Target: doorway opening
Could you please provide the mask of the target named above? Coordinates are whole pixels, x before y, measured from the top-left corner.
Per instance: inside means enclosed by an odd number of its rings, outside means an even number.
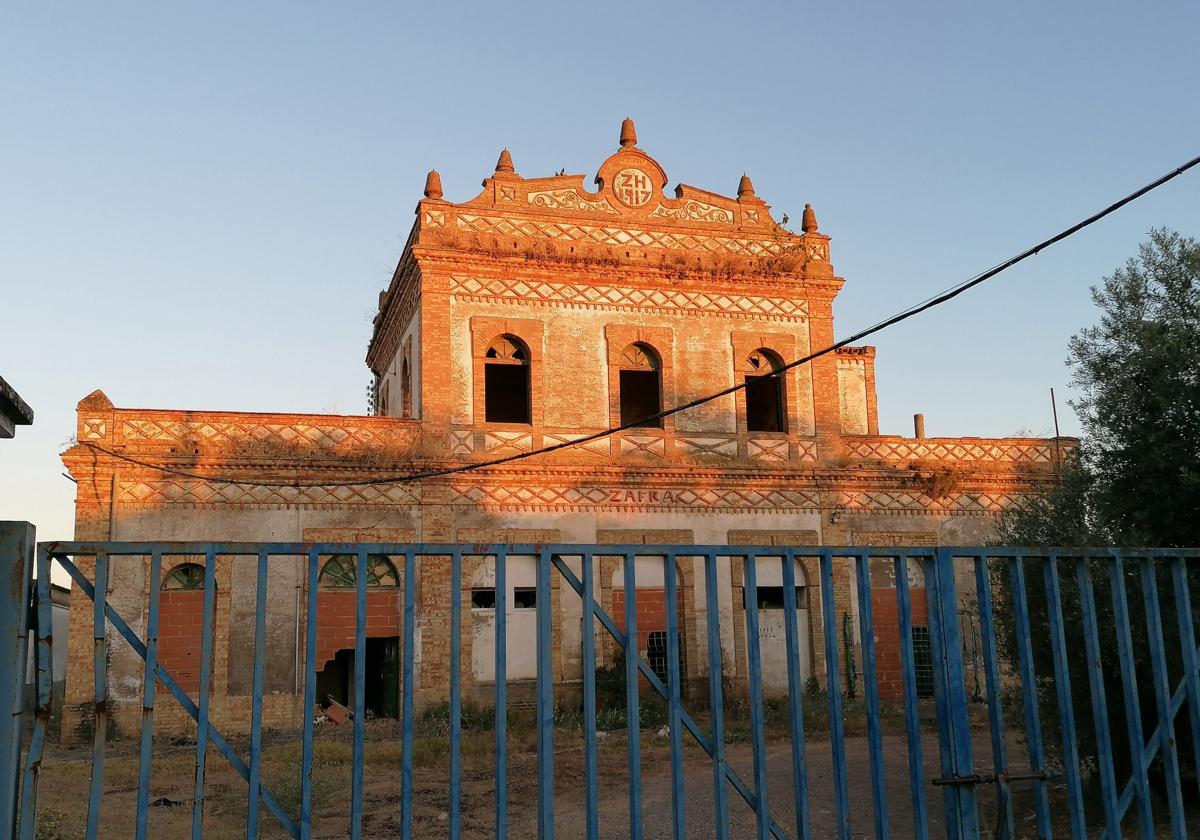
[[[366,638],[365,662],[364,708],[370,717],[399,718],[400,637]],[[330,700],[352,709],[355,701],[355,650],[351,648],[339,650],[317,675],[317,701],[323,704]]]

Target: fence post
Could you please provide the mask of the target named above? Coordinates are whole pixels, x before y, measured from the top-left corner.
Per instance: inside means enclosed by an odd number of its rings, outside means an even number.
[[[938,547],[933,559],[925,564],[927,596],[932,598],[929,605],[931,645],[934,657],[935,701],[938,719],[942,778],[934,784],[942,783],[946,808],[946,828],[948,840],[961,840],[979,836],[977,802],[974,786],[966,779],[974,774],[971,744],[971,732],[954,570],[953,555],[949,549]]]
[[[16,833],[22,735],[22,716],[27,672],[29,595],[31,587],[36,534],[34,526],[29,522],[0,521],[0,577],[3,581],[0,604],[0,838],[13,838]]]

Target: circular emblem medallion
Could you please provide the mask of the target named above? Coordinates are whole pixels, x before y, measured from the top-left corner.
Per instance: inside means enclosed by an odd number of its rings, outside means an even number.
[[[632,207],[641,207],[648,203],[652,197],[653,191],[653,186],[649,175],[637,168],[625,168],[616,173],[613,184],[614,191],[618,199],[625,204]]]

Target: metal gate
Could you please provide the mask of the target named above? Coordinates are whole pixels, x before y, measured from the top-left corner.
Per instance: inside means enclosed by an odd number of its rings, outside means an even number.
[[[509,792],[506,568],[514,557],[533,557],[536,564],[536,824],[539,837],[664,836],[741,836],[739,818],[759,840],[873,833],[883,839],[902,821],[918,837],[1032,836],[1119,837],[1123,831],[1184,837],[1198,801],[1189,761],[1200,767],[1200,690],[1193,607],[1198,581],[1196,550],[696,546],[118,543],[56,543],[33,546],[9,528],[0,544],[6,584],[1,671],[7,689],[24,675],[25,627],[33,629],[37,709],[22,728],[18,691],[4,697],[14,715],[0,754],[0,826],[25,840],[37,838],[38,788],[47,746],[51,691],[50,580],[56,566],[92,603],[94,722],[84,835],[98,837],[104,795],[109,635],[114,633],[145,662],[136,805],[119,832],[146,838],[158,684],[197,723],[190,825],[193,839],[205,836],[207,750],[219,752],[247,785],[246,837],[259,837],[261,809],[291,838],[314,836],[313,770],[316,672],[304,666],[299,808],[289,811],[262,781],[266,584],[270,563],[300,557],[306,574],[304,663],[317,658],[318,574],[330,554],[356,557],[352,783],[346,835],[362,838],[368,557],[387,554],[402,566],[400,838],[413,837],[417,577],[422,568],[449,575],[447,819],[437,836],[466,837],[462,816],[463,656],[463,558],[485,557],[494,564],[494,690],[494,837],[508,837],[510,820]],[[257,557],[251,726],[244,744],[221,732],[209,717],[217,559],[236,555]],[[163,565],[178,555],[203,557],[203,613],[199,689],[190,694],[157,658]],[[628,824],[612,825],[602,805],[598,767],[597,641],[606,634],[624,654]],[[786,727],[769,732],[759,631],[758,569],[781,563],[787,672]],[[556,825],[556,750],[568,737],[554,726],[556,696],[568,689],[581,693],[583,771],[581,824]],[[669,772],[661,773],[669,804],[658,829],[647,829],[639,706],[652,694],[666,701]],[[637,558],[661,560],[666,630],[665,680],[630,639],[638,639]],[[550,590],[556,579],[580,600],[582,676],[578,686],[558,686],[553,670],[556,617]],[[707,682],[707,698],[682,691],[678,561],[693,568],[698,648],[687,655]],[[801,685],[796,560],[814,567],[820,606],[812,609],[819,687]],[[109,602],[109,577],[122,563],[149,563],[145,632],[140,634]],[[932,710],[919,697],[914,648],[914,585],[924,588],[933,686]],[[620,557],[624,599],[620,615],[604,609],[596,573],[602,557]],[[901,687],[894,705],[880,696],[880,640],[896,638]],[[735,681],[721,631],[732,619],[744,624],[744,678]],[[748,752],[739,768],[727,727],[733,701],[748,708]],[[819,704],[828,717],[828,743],[805,742],[805,704]],[[967,661],[961,627],[966,613],[978,624],[978,644]],[[864,715],[865,735],[846,736],[847,702]],[[861,746],[867,783],[851,792],[848,776]],[[737,581],[746,593],[743,617],[721,593]],[[687,777],[701,771],[709,777],[701,808]],[[888,736],[883,708],[894,706],[902,735]],[[842,613],[856,613],[857,640],[842,634]],[[1080,708],[1090,717],[1086,756],[1081,754]],[[1123,712],[1109,714],[1108,686],[1116,686]],[[983,675],[978,699],[967,690],[975,668]],[[1162,616],[1162,598],[1174,600],[1175,622]],[[875,607],[896,617],[876,625]],[[857,670],[862,684],[860,689],[844,680]],[[809,773],[819,755],[829,769]],[[1097,580],[1109,594],[1097,599]]]

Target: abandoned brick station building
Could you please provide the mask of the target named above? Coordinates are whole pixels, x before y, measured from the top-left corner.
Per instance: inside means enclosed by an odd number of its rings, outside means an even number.
[[[376,380],[374,417],[118,408],[99,390],[78,403],[78,441],[62,457],[78,486],[76,538],[126,540],[755,544],[778,545],[974,544],[990,536],[997,513],[1053,477],[1060,446],[1057,440],[881,436],[877,423],[873,347],[846,348],[773,378],[761,378],[787,361],[835,342],[832,305],[843,283],[831,264],[830,242],[806,204],[799,234],[780,226],[745,175],[734,198],[682,184],[668,195],[664,168],[638,146],[632,121],[624,122],[617,151],[600,165],[592,192],[581,175],[523,178],[506,149],[477,197],[458,204],[444,198],[438,173],[430,171],[412,230],[380,303],[366,359]],[[320,694],[348,702],[354,643],[354,557],[334,557],[321,569],[316,662],[304,663],[305,560],[273,557],[269,577],[265,723],[278,728],[300,725],[304,667],[318,668]],[[367,614],[368,708],[383,715],[396,710],[403,586],[416,588],[416,694],[422,704],[443,700],[449,687],[449,563],[423,560],[412,582],[390,557],[371,559]],[[496,595],[491,560],[468,557],[464,565],[463,684],[482,703],[492,695],[495,597],[508,604],[508,676],[516,685],[534,678],[534,564],[532,558],[509,557],[506,592]],[[223,732],[249,729],[256,559],[236,556],[218,561],[211,711]],[[165,558],[158,656],[188,691],[197,691],[203,558]],[[744,381],[748,388],[689,411],[549,455],[420,482],[346,486],[340,483],[469,463],[576,439]],[[678,560],[684,668],[689,684],[706,680],[704,574],[698,559]],[[757,573],[766,690],[786,690],[780,562],[760,561]],[[741,564],[725,561],[719,571],[720,624],[727,676],[744,687],[746,646]],[[72,596],[67,695],[68,721],[91,707],[91,605],[77,588]],[[557,578],[553,590],[555,683],[561,691],[581,677],[581,604]],[[140,719],[141,662],[123,642],[110,636],[110,704],[117,726],[132,730]],[[661,662],[664,622],[662,560],[638,559],[639,650]],[[872,580],[883,695],[899,693],[894,582],[880,563]],[[797,567],[804,676],[823,677],[823,628],[815,562]],[[145,630],[150,564],[125,557],[111,564],[109,601],[141,632]],[[109,451],[199,474],[328,483],[327,487],[269,487],[185,478],[116,459]],[[619,558],[604,558],[595,567],[603,606],[621,622],[624,581]],[[837,614],[855,617],[857,595],[848,563],[835,569]],[[187,728],[183,711],[163,703],[155,715],[160,729]],[[919,624],[925,607],[918,573],[913,596]],[[612,645],[600,632],[600,662],[611,661]]]

